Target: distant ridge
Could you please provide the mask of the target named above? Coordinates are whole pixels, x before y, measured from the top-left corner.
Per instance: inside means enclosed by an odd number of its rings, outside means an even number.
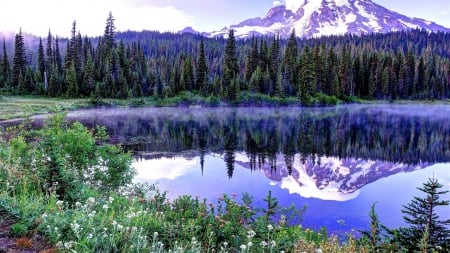
[[[264,17],[260,17],[248,19],[236,25],[232,25],[221,30],[210,33],[209,37],[227,36],[229,29],[234,29],[236,37],[247,37],[255,35],[271,35],[278,34],[282,37],[288,37],[294,29],[298,37],[310,38],[331,35],[374,33],[382,33],[413,29],[424,29],[430,31],[445,31],[449,33],[450,29],[430,21],[418,18],[411,18],[388,9],[369,0],[299,0],[303,2],[296,12],[291,10],[282,5],[271,8]]]

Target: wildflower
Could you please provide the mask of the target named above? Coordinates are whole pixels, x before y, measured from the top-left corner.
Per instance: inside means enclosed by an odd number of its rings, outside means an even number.
[[[267,228],[269,231],[273,230],[273,227],[270,223],[268,226],[267,224]]]
[[[89,219],[90,218],[94,216],[95,216],[96,212],[95,210],[93,211],[92,212],[88,214]]]
[[[105,210],[109,209],[108,208],[108,205],[105,204],[101,207]]]
[[[253,243],[252,242],[248,242],[247,245],[249,249],[251,246],[253,246]]]
[[[286,223],[286,216],[285,215],[281,215],[280,220],[280,222],[279,222],[281,226],[284,226]]]
[[[47,213],[43,213],[41,217],[43,218],[41,219],[46,219],[48,217]]]
[[[75,231],[73,232],[77,232],[80,228],[80,225],[78,223],[74,222],[71,224],[71,228]]]
[[[75,207],[79,208],[80,207],[83,205],[79,202],[75,202]]]
[[[109,197],[108,200],[109,203],[111,203],[115,200],[114,199],[113,197]]]
[[[267,247],[268,245],[266,241],[262,241],[260,244],[263,248]]]
[[[243,251],[245,251],[247,247],[247,246],[243,244],[243,245],[240,246],[240,249]]]
[[[94,197],[89,197],[88,199],[88,203],[91,204],[95,204],[95,200],[96,201]]]
[[[153,236],[154,234],[154,237],[158,237],[159,233],[158,235],[158,232],[154,232]]]
[[[256,235],[255,231],[251,230],[250,229],[247,233],[247,238],[250,238],[248,239],[252,238]]]
[[[228,242],[224,241],[226,242],[223,243],[226,248],[228,246]]]
[[[57,206],[59,207],[63,206],[64,202],[65,201],[58,200],[56,203]]]
[[[88,239],[92,239],[93,238],[93,234],[89,233],[87,237]]]
[[[276,245],[276,243],[273,239],[270,243],[271,247],[275,247]]]
[[[71,241],[69,242],[64,242],[63,246],[64,244],[64,248],[69,249],[71,249],[73,245],[73,242]]]
[[[237,193],[231,193],[231,195],[234,199],[237,195]]]

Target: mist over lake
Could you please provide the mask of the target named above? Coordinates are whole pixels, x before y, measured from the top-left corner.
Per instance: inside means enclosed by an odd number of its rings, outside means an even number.
[[[90,127],[105,126],[112,142],[121,144],[135,154],[134,166],[138,173],[134,181],[156,184],[172,198],[186,194],[214,201],[223,194],[238,194],[238,199],[246,191],[254,197],[255,205],[263,206],[263,199],[270,189],[281,205],[294,204],[299,207],[306,205],[307,209],[302,225],[316,229],[324,226],[333,234],[368,229],[370,206],[375,203],[381,222],[391,227],[403,225],[401,209],[414,195],[421,194],[416,188],[432,176],[437,178],[450,190],[450,105],[347,105],[334,107],[314,108],[289,107],[285,108],[111,108],[79,110],[68,113],[68,119],[79,121]]]

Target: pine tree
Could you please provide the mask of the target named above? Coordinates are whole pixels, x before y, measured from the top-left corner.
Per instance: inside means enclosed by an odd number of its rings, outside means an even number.
[[[297,84],[298,74],[297,70],[298,60],[298,46],[295,33],[295,30],[293,30],[288,41],[288,43],[284,53],[284,68],[285,72],[284,75],[287,81],[290,86],[295,87]]]
[[[50,30],[47,37],[46,50],[46,66],[47,72],[51,72],[50,71],[54,64],[54,60],[53,45],[53,38],[51,33]]]
[[[27,62],[25,50],[24,39],[21,30],[21,28],[19,32],[15,37],[15,43],[13,63],[12,74],[11,79],[12,83],[12,87],[16,87],[20,86],[22,87],[20,93],[26,91],[22,88],[25,86],[24,81],[25,76],[26,72]]]
[[[66,70],[66,80],[67,86],[66,97],[69,98],[75,98],[79,96],[79,90],[76,76],[75,65],[73,61],[70,65],[69,69]]]
[[[76,35],[76,21],[74,20],[72,24],[71,37],[68,43],[67,48],[65,59],[65,70],[68,70],[70,67],[73,61],[75,60],[77,52]]]
[[[236,85],[235,80],[239,73],[239,68],[236,53],[236,43],[234,35],[234,30],[230,29],[228,37],[225,48],[224,63],[223,72],[224,70],[223,77],[223,84],[228,91],[228,98],[232,100],[238,94],[234,94],[235,87],[230,87]]]
[[[277,75],[277,79],[275,85],[275,89],[274,94],[276,97],[283,98],[285,97],[285,90],[283,81],[284,81],[281,71],[282,70],[279,70]]]
[[[183,88],[184,86],[184,90],[191,91],[192,91],[193,88],[195,83],[193,69],[191,58],[188,56],[185,60],[183,64],[181,75],[181,79],[180,81]]]
[[[0,81],[0,88],[9,86],[10,70],[10,65],[6,49],[6,43],[4,39],[3,41],[3,50],[2,59],[0,65],[0,74],[1,72]]]
[[[46,68],[46,61],[45,57],[44,48],[42,43],[42,39],[40,37],[39,41],[38,52],[38,60],[37,58],[38,64],[38,72],[40,79],[40,81],[44,81],[44,77]]]
[[[450,202],[449,200],[440,200],[440,196],[448,193],[448,191],[443,191],[440,189],[444,186],[435,178],[430,178],[419,190],[427,195],[424,197],[419,197],[415,196],[409,204],[403,206],[402,212],[404,215],[405,222],[411,226],[405,228],[401,228],[398,230],[399,234],[400,244],[411,253],[419,250],[421,245],[427,244],[429,250],[440,247],[444,250],[441,252],[450,252],[450,220],[440,220],[437,211],[438,207],[448,206]],[[426,243],[420,241],[426,238]],[[424,237],[425,233],[428,236]]]
[[[59,39],[57,36],[55,39],[54,55],[54,64],[56,69],[57,77],[58,79],[62,79],[63,70],[62,65],[62,57],[60,51],[59,43]]]
[[[116,30],[114,23],[115,19],[113,17],[111,12],[109,12],[108,17],[106,23],[105,30],[103,38],[103,43],[109,51],[113,49],[116,45],[116,35],[115,28]]]
[[[258,65],[259,54],[258,49],[258,43],[255,37],[253,36],[251,40],[251,47],[250,51],[247,56],[246,63],[245,75],[246,81],[250,81],[251,78],[253,73],[256,69]]]
[[[206,87],[207,83],[208,69],[205,56],[205,52],[203,39],[202,37],[200,42],[199,49],[199,53],[196,66],[196,89],[205,94]]]
[[[275,36],[274,35],[272,42],[269,52],[270,56],[269,63],[270,68],[269,69],[270,73],[270,77],[272,81],[272,83],[276,84],[278,77],[278,73],[280,62],[280,38]]]
[[[307,46],[303,49],[302,56],[303,61],[300,69],[301,81],[299,91],[300,98],[302,102],[302,103],[306,103],[308,104],[312,95],[315,91],[316,78],[314,68],[313,58],[312,53],[309,47]]]

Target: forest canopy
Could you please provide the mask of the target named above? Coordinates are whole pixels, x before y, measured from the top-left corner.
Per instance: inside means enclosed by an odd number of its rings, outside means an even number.
[[[279,98],[294,97],[307,104],[322,96],[344,99],[352,98],[393,100],[398,99],[413,99],[424,100],[447,99],[450,95],[449,33],[440,32],[434,33],[419,29],[378,34],[331,36],[309,39],[297,38],[294,30],[289,38],[271,36],[236,39],[232,29],[226,38],[207,38],[197,34],[161,33],[152,31],[132,32],[116,32],[111,12],[107,18],[103,36],[96,38],[82,37],[74,20],[69,39],[58,38],[50,32],[46,38],[33,38],[38,43],[25,43],[24,34],[20,31],[15,36],[14,42],[4,39],[0,56],[0,88],[3,93],[22,95],[36,95],[71,98],[88,97],[99,99],[104,98],[137,98],[147,96],[162,98],[173,97],[185,92],[232,101],[242,92],[266,95]]]

